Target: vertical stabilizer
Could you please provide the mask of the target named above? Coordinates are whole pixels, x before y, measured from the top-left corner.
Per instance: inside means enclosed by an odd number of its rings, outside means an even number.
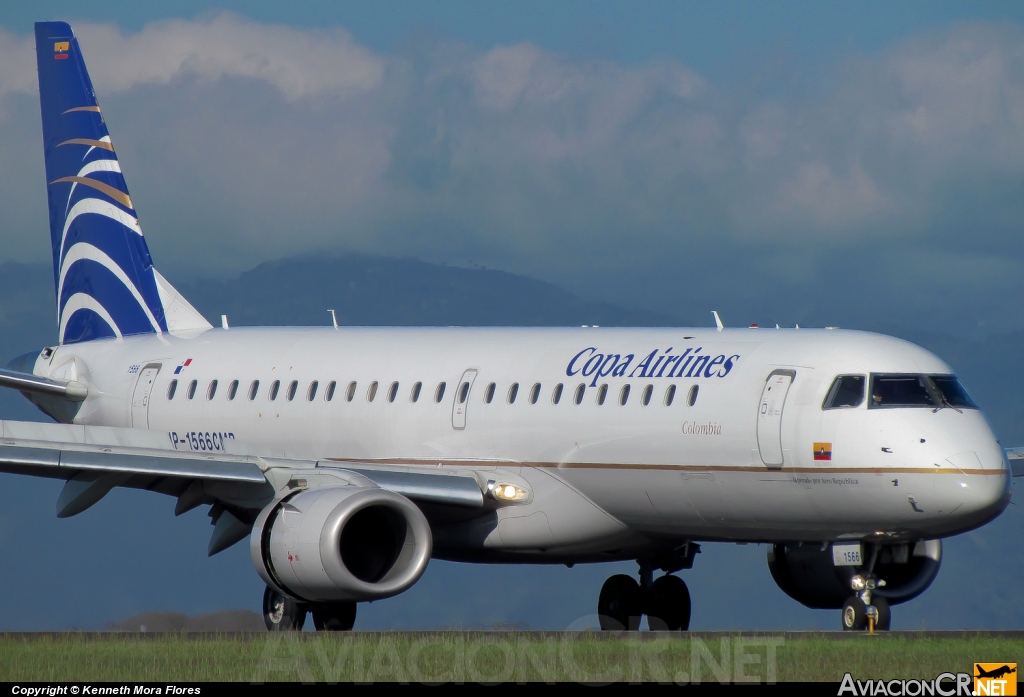
[[[63,22],[44,22],[35,24],[37,59],[54,276],[56,289],[60,344],[67,344],[102,338],[165,332],[171,329],[163,298],[175,297],[179,323],[193,329],[211,327],[165,280],[161,289],[139,222],[76,39],[70,26]]]

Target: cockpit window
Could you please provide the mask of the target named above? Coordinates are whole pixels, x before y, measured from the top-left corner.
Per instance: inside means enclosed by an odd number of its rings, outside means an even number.
[[[958,408],[978,408],[976,404],[957,377],[953,375],[931,375],[931,380],[944,400],[946,405]]]
[[[871,378],[871,395],[869,408],[908,407],[929,407],[935,409],[950,407],[957,409],[978,407],[955,375],[873,374]]]
[[[901,407],[933,407],[938,406],[929,389],[926,376],[900,374],[894,375],[874,374],[871,381],[871,396],[869,408]]]
[[[836,377],[829,391],[823,404],[823,409],[829,409],[857,407],[863,404],[866,380],[864,375],[847,375]]]

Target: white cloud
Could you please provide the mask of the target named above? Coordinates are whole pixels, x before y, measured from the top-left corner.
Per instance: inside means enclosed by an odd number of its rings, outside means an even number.
[[[237,15],[225,13],[194,21],[168,20],[148,24],[141,31],[126,35],[114,25],[79,22],[74,27],[97,91],[107,95],[146,85],[165,85],[173,80],[194,78],[206,82],[215,82],[223,78],[248,78],[276,86],[290,101],[306,96],[328,93],[337,95],[364,92],[378,86],[383,76],[383,61],[355,43],[349,33],[340,28],[325,30],[301,30],[285,26],[259,24]],[[5,32],[0,34],[0,91],[34,91],[34,41],[30,38],[13,37]]]
[[[108,25],[75,26],[156,259],[202,271],[242,268],[269,256],[342,248],[487,263],[568,283],[628,283],[661,274],[669,288],[682,262],[753,245],[801,250],[803,269],[817,269],[812,256],[858,244],[942,247],[931,257],[947,264],[961,251],[984,243],[991,258],[1024,259],[1024,235],[1006,233],[1024,209],[1018,193],[1024,180],[1024,34],[1016,26],[957,25],[848,62],[831,84],[798,98],[783,94],[752,96],[723,90],[682,65],[663,60],[633,67],[557,54],[527,43],[481,50],[444,40],[383,56],[358,45],[344,29],[310,30],[260,24],[230,13],[197,20],[156,22],[132,34]],[[32,41],[0,30],[0,126],[5,134],[0,161],[0,191],[26,191],[25,174],[40,168],[19,142],[39,143]],[[35,195],[0,195],[5,254],[22,257],[45,254],[45,240],[29,245],[23,231],[46,228],[42,186]],[[793,282],[808,276],[793,265]],[[756,273],[736,282],[757,285]]]

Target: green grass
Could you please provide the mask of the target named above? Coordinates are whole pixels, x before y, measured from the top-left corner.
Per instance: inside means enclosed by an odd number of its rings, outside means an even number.
[[[933,636],[830,636],[826,634],[704,634],[665,637],[644,633],[611,638],[591,633],[433,632],[409,633],[195,635],[56,634],[34,635],[0,635],[0,681],[207,681],[430,682],[571,681],[602,682],[624,681],[689,682],[735,681],[746,675],[757,681],[841,680],[846,671],[858,679],[933,678],[943,672],[971,672],[974,661],[1024,662],[1024,639],[972,634]]]

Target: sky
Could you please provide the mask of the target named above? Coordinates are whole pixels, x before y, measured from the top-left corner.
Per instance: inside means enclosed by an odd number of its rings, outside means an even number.
[[[730,323],[872,326],[889,322],[981,332],[1024,329],[1021,217],[1024,170],[1024,10],[1018,3],[669,3],[562,2],[200,3],[43,2],[0,9],[0,260],[46,261],[45,206],[31,22],[39,17],[68,19],[74,24],[156,263],[170,279],[238,273],[266,259],[350,250],[494,267],[551,281],[583,295],[707,323],[714,308]]]
[[[550,281],[590,299],[609,300],[709,325],[713,308],[730,324],[910,326],[964,335],[1024,330],[1024,4],[1009,2],[557,2],[244,2],[42,2],[0,6],[0,261],[50,262],[32,21],[63,18],[75,28],[156,265],[170,280],[237,274],[263,261],[305,254],[356,251],[497,268]],[[84,549],[89,535],[123,535],[123,550],[141,544],[142,531],[70,528],[43,511],[54,536],[65,536],[69,552]],[[171,564],[196,550],[160,538]],[[764,580],[763,550],[742,551]],[[452,588],[442,564],[427,589]],[[588,574],[549,570],[552,583]],[[38,561],[58,576],[60,557]],[[101,583],[102,563],[82,566]],[[182,529],[206,530],[199,514]],[[219,590],[226,599],[236,594],[229,582]],[[154,609],[125,603],[124,613]]]

